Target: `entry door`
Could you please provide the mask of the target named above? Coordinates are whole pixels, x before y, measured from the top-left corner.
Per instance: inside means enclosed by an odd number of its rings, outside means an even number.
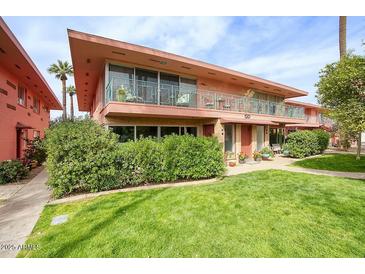
[[[259,126],[255,127],[257,128],[257,148],[255,148],[259,151],[260,150],[264,147],[264,126]]]
[[[252,146],[251,148],[252,140],[252,126],[250,125],[241,125],[241,152],[250,157],[252,156]]]
[[[214,133],[214,125],[212,124],[208,124],[210,125],[203,125],[203,136],[207,137],[211,137]]]
[[[22,144],[22,131],[21,129],[17,129],[16,132],[16,157],[17,159],[21,158]]]

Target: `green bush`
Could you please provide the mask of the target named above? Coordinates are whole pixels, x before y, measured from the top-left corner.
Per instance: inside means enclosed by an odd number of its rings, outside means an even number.
[[[8,161],[4,161],[0,162],[0,184],[4,184],[8,183],[15,182],[26,177],[27,177],[29,171],[28,170],[20,161],[16,160],[10,160]]]
[[[196,137],[189,135],[180,136],[172,135],[159,140],[147,138],[129,142],[122,144],[119,149],[118,168],[122,185],[138,185],[142,183],[156,183],[186,179],[198,179],[214,177],[223,174],[225,167],[223,159],[223,152],[216,138]]]
[[[291,157],[298,158],[303,158],[308,156],[317,154],[321,152],[319,143],[318,142],[317,134],[312,131],[308,130],[302,130],[294,132],[293,132],[288,135],[284,149],[285,150],[289,150],[289,154]]]
[[[25,151],[25,157],[24,162],[27,167],[30,168],[32,167],[32,161],[36,161],[39,166],[46,160],[46,153],[45,142],[40,137],[36,137],[32,140],[26,140],[27,145]]]
[[[119,144],[117,135],[107,130],[90,120],[74,121],[67,121],[56,124],[46,131],[47,168],[50,178],[48,183],[53,189],[53,193],[56,198],[72,192],[79,191],[95,192],[115,188],[120,186],[117,169],[115,163]]]
[[[193,179],[197,179],[213,177],[222,175],[225,169],[224,156],[221,146],[216,138],[199,137],[195,137],[191,135],[180,136],[172,135],[170,136],[166,136],[162,141],[165,158],[165,164],[168,174],[165,180]]]
[[[320,151],[322,154],[328,147],[330,138],[330,134],[327,132],[321,129],[311,131],[316,135]]]
[[[150,138],[146,138],[135,141],[137,142],[131,141],[126,143],[120,144],[117,164],[118,166],[119,178],[122,185],[138,185],[142,183],[149,182],[151,183],[164,181],[166,180],[166,176],[163,151],[161,142],[159,142]]]
[[[73,122],[68,121],[56,124],[46,131],[47,167],[50,177],[48,184],[53,188],[54,196],[59,197],[78,191],[93,192],[117,188],[127,185],[135,186],[145,183],[158,183],[183,179],[194,179],[209,178],[221,175],[225,169],[222,149],[216,138],[196,137],[189,135],[179,136],[173,135],[158,139],[146,138],[119,144],[117,135],[103,128],[92,121],[86,120]]]

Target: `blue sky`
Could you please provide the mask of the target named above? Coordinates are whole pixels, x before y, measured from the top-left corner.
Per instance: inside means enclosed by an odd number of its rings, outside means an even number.
[[[285,84],[308,91],[311,95],[298,99],[308,102],[316,103],[314,85],[318,79],[318,72],[326,64],[337,60],[339,55],[338,50],[338,17],[4,17],[4,19],[45,77],[61,101],[61,84],[46,72],[47,67],[57,59],[67,60],[71,61],[66,30],[68,28],[151,47],[186,56],[223,66]],[[347,28],[347,47],[362,55],[364,50],[361,44],[365,36],[365,17],[348,17]],[[60,116],[60,112],[53,111],[52,117]],[[74,83],[71,78],[68,84]]]

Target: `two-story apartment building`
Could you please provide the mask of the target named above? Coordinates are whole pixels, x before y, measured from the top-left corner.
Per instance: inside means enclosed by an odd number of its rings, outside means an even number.
[[[35,65],[1,17],[0,18],[0,160],[5,160],[21,158],[25,147],[25,139],[32,139],[36,136],[44,137],[44,129],[49,127],[50,113],[51,109],[61,110],[62,106]]]
[[[270,128],[283,128],[287,125],[307,124],[305,106],[285,102],[288,99],[308,95],[305,91],[222,67],[154,49],[75,31],[68,29],[68,33],[80,111],[88,111],[93,118],[101,124],[107,126],[120,135],[120,141],[134,140],[142,136],[162,137],[168,134],[191,134],[201,136],[216,136],[226,152],[245,153],[251,157],[253,151],[258,150],[268,145]]]

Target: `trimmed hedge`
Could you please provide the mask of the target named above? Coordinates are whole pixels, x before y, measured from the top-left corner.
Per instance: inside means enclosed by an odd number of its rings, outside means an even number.
[[[78,191],[93,192],[118,188],[128,185],[134,186],[146,183],[159,183],[187,179],[196,179],[209,178],[222,175],[225,169],[223,153],[221,146],[216,138],[196,137],[189,135],[179,136],[173,135],[158,139],[147,138],[120,144],[117,135],[89,120],[82,121],[58,123],[46,132],[47,166],[50,177],[49,184],[53,189],[54,196],[59,197]]]
[[[118,161],[118,169],[120,173],[120,180],[123,185],[138,185],[142,183],[156,183],[186,179],[197,179],[208,178],[222,175],[225,169],[222,150],[216,138],[196,137],[189,135],[180,136],[174,135],[170,135],[159,140],[148,138],[142,139],[125,143],[120,145]]]
[[[322,153],[328,146],[330,135],[322,130],[302,130],[290,133],[287,138],[286,143],[283,148],[283,150],[288,150],[291,157],[298,158],[303,158],[308,156],[317,154]]]
[[[20,161],[16,160],[11,160],[7,161],[4,161],[0,162],[0,185],[3,184],[15,182],[21,179],[23,179],[27,177],[29,171]]]
[[[321,129],[311,131],[316,135],[318,146],[319,144],[319,149],[322,154],[328,147],[330,139],[330,134],[327,132]]]
[[[50,177],[48,183],[52,189],[55,197],[60,197],[76,191],[82,191],[93,192],[115,188],[119,186],[118,175],[115,160],[117,156],[118,140],[118,136],[98,125],[94,122],[90,120],[74,121],[67,121],[56,124],[46,131],[47,169]]]

